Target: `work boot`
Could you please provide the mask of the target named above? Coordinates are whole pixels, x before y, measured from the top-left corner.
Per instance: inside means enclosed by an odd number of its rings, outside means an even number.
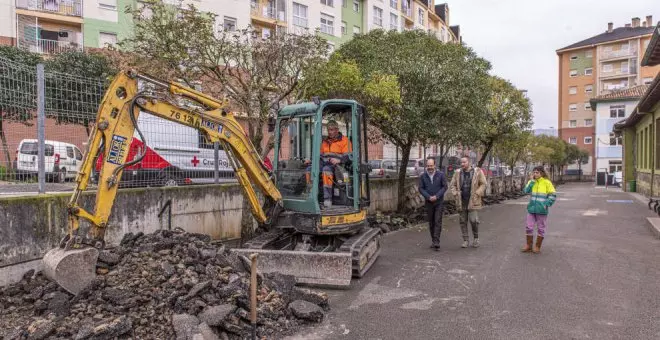
[[[463,248],[467,248],[468,246],[468,240],[464,240],[461,246]]]
[[[544,238],[545,237],[539,236],[537,236],[536,240],[536,244],[533,249],[533,253],[538,254],[540,251],[541,245]]]
[[[526,239],[527,243],[526,243],[525,247],[523,247],[521,251],[524,252],[530,252],[532,249],[533,239],[533,235],[526,235]]]
[[[480,246],[479,239],[477,238],[476,237],[473,241],[472,247],[477,248]]]

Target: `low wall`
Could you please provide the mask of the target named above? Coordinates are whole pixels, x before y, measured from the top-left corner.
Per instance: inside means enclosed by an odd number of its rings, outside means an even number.
[[[163,188],[144,188],[119,190],[111,215],[105,238],[108,246],[116,246],[127,232],[139,232],[150,233],[160,229],[175,228],[180,227],[189,232],[208,234],[213,238],[227,241],[240,239],[244,203],[241,188],[236,184],[215,185]],[[30,269],[39,269],[40,258],[50,249],[57,246],[58,242],[67,234],[67,205],[71,194],[62,194],[9,198],[0,198],[0,264],[0,286],[21,278],[20,274]],[[389,179],[378,179],[370,181],[371,200],[370,213],[395,211],[397,206],[397,180]],[[406,180],[406,201],[409,207],[422,206],[423,200],[417,191],[418,178]],[[511,179],[503,181],[499,178],[488,179],[487,194],[500,193],[511,189]],[[93,191],[81,195],[81,206],[90,207],[96,198]],[[159,218],[159,214],[169,201],[171,205],[171,224],[168,220],[167,209]],[[516,178],[513,185],[516,190],[520,190],[521,178]]]

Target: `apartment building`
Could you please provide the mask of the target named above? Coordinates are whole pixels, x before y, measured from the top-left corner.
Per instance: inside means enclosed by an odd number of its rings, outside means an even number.
[[[648,15],[644,21],[634,17],[631,22],[622,27],[614,28],[613,23],[609,23],[605,32],[557,50],[559,66],[558,115],[559,137],[589,152],[589,162],[581,167],[585,174],[593,174],[596,170],[596,163],[594,159],[596,148],[595,113],[592,109],[590,100],[597,96],[651,82],[654,76],[660,71],[660,67],[641,67],[641,57],[649,42],[654,31],[653,17]]]

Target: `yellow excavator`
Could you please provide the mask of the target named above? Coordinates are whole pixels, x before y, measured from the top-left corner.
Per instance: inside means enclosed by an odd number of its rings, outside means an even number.
[[[43,258],[44,274],[75,295],[95,278],[99,251],[105,248],[104,238],[123,169],[141,162],[144,152],[128,160],[128,149],[135,133],[146,143],[137,123],[139,114],[143,112],[196,129],[211,143],[218,142],[227,155],[253,214],[263,232],[232,251],[240,254],[259,253],[259,272],[277,272],[294,276],[299,284],[348,287],[352,278],[364,275],[379,255],[381,234],[379,228],[370,228],[367,221],[367,209],[370,203],[369,192],[367,141],[367,114],[365,108],[355,101],[338,99],[320,101],[316,97],[310,102],[294,104],[280,109],[272,125],[275,135],[275,159],[271,170],[266,166],[233,114],[228,111],[228,101],[216,99],[175,82],[166,82],[131,70],[120,72],[107,90],[100,106],[81,169],[76,179],[76,187],[68,206],[68,233],[56,248],[49,251]],[[340,122],[352,146],[348,154],[341,156],[344,161],[333,166],[332,204],[323,203],[321,171],[334,155],[320,152],[323,139],[323,123],[330,120]],[[94,210],[87,210],[79,205],[80,194],[87,188],[95,163],[101,161]],[[264,203],[260,203],[255,187],[263,193]]]

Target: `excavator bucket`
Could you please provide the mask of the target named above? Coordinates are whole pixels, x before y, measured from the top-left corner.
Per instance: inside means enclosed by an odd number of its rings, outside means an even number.
[[[276,272],[282,274],[295,276],[297,284],[332,287],[338,287],[338,288],[350,286],[352,274],[352,258],[350,253],[293,251],[285,250],[251,249],[238,248],[230,250],[236,253],[247,257],[251,254],[258,254],[257,267],[258,272],[263,273],[269,273]]]
[[[49,278],[71,293],[76,295],[89,285],[96,277],[96,265],[99,254],[98,249],[90,247],[86,248],[69,250],[62,248],[55,248],[49,251],[42,259],[43,267],[43,273]]]

